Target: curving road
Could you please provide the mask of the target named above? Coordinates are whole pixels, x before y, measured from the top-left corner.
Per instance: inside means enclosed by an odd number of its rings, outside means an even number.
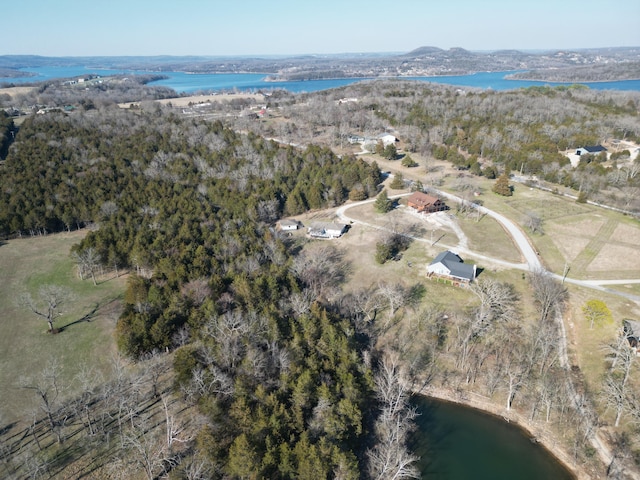
[[[526,263],[514,263],[490,257],[484,255],[459,246],[455,247],[458,251],[495,264],[512,268],[531,271],[544,271],[564,282],[608,293],[626,298],[640,304],[640,296],[607,288],[603,285],[625,284],[632,283],[640,283],[640,279],[626,280],[580,280],[561,276],[548,271],[544,267],[537,252],[526,235],[518,225],[503,215],[485,207],[474,204],[473,205],[480,213],[495,219],[505,230],[512,239]],[[375,198],[340,206],[335,213],[343,222],[365,225],[371,228],[385,230],[383,227],[358,220],[347,216],[346,213],[348,209],[361,205],[374,202]],[[432,192],[453,202],[461,203],[465,200],[450,193],[432,189]],[[429,243],[426,238],[411,236],[413,240]],[[410,195],[412,193],[406,193],[388,197],[394,199]],[[453,249],[453,246],[446,246]]]
[[[624,297],[640,304],[640,296],[609,289],[602,285],[608,285],[630,283],[640,283],[640,279],[630,280],[579,280],[560,276],[547,271],[543,266],[537,252],[530,242],[526,234],[513,222],[504,216],[485,207],[473,204],[480,213],[491,217],[500,223],[513,240],[526,262],[517,264],[489,257],[457,247],[455,248],[473,256],[491,262],[509,267],[531,271],[545,271],[561,281],[597,290]],[[376,198],[341,206],[337,209],[336,214],[342,221],[365,225],[372,228],[384,230],[385,228],[348,217],[346,213],[348,209],[360,205],[374,202]],[[591,443],[604,463],[608,466],[613,461],[614,457],[610,449],[601,440],[596,433],[590,436]],[[559,318],[557,322],[560,330],[559,356],[562,367],[568,370],[569,364],[567,349],[567,338],[563,319]],[[582,399],[575,390],[573,383],[569,379],[568,386],[579,412],[583,411],[587,408],[583,403]],[[462,203],[463,199],[449,193],[436,190],[431,191],[451,201]],[[411,236],[411,238],[418,241],[427,242],[424,238]],[[400,198],[411,194],[409,193],[389,197],[392,198]]]

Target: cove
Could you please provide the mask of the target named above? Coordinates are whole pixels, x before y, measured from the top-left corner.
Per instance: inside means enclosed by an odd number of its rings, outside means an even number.
[[[421,396],[416,396],[412,401],[419,414],[416,420],[418,427],[411,440],[410,449],[421,458],[418,464],[423,480],[541,480],[575,480],[575,477],[546,450],[540,445],[531,441],[525,431],[498,418],[468,407]]]
[[[150,85],[164,86],[172,89],[180,94],[191,94],[197,92],[208,92],[236,90],[241,91],[250,91],[284,89],[293,93],[312,92],[332,89],[371,79],[363,78],[348,78],[313,80],[282,81],[266,82],[267,74],[247,73],[226,73],[196,74],[168,71],[124,70],[104,68],[93,68],[77,66],[66,67],[47,66],[20,69],[26,72],[33,72],[36,76],[0,78],[0,84],[18,84],[73,77],[90,74],[98,74],[102,76],[117,75],[138,75],[159,74],[167,77],[150,83]],[[512,90],[534,86],[550,86],[569,85],[569,83],[517,80],[510,80],[505,77],[514,71],[480,72],[467,75],[453,76],[418,77],[388,77],[386,78],[425,82],[447,84],[463,88],[468,87],[499,91]],[[591,89],[602,90],[640,91],[640,79],[608,82],[579,82]]]

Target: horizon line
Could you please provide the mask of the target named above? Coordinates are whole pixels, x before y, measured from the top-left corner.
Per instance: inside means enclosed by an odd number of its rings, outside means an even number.
[[[486,49],[468,49],[460,46],[445,48],[429,45],[424,45],[408,51],[350,51],[327,53],[310,52],[304,53],[269,53],[237,54],[117,54],[71,54],[55,55],[31,53],[0,54],[0,57],[31,57],[54,58],[72,58],[119,57],[130,58],[143,57],[147,58],[162,57],[178,58],[187,57],[214,58],[238,58],[242,57],[249,58],[279,57],[283,58],[306,56],[330,56],[361,55],[398,55],[409,54],[417,50],[429,48],[447,51],[459,49],[479,53],[491,53],[503,51],[516,51],[524,53],[538,53],[566,51],[602,50],[607,49],[627,49],[640,48],[640,45],[592,47],[542,48],[508,48]]]

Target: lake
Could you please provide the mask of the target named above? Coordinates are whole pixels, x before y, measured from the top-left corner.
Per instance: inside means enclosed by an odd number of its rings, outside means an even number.
[[[181,72],[155,72],[140,70],[101,69],[80,67],[37,67],[22,70],[38,74],[34,77],[0,78],[0,83],[12,83],[16,84],[93,74],[104,76],[119,74],[129,75],[142,74],[160,74],[169,77],[151,84],[171,88],[180,93],[191,93],[199,91],[217,91],[230,90],[249,91],[283,89],[296,93],[320,91],[343,86],[366,79],[359,78],[277,82],[266,82],[267,74],[192,74]],[[514,80],[506,80],[505,76],[515,72],[508,71],[504,72],[482,72],[468,75],[427,77],[400,77],[409,80],[437,83],[501,91],[528,87],[549,85],[554,86],[567,84],[552,82],[545,82]],[[596,90],[621,90],[640,91],[640,79],[612,82],[591,82],[582,84]]]
[[[418,427],[411,448],[421,459],[418,465],[424,480],[549,480],[574,480],[574,476],[569,472],[547,451],[538,444],[531,441],[526,432],[498,418],[461,405],[416,396],[414,402],[420,415],[417,419]]]

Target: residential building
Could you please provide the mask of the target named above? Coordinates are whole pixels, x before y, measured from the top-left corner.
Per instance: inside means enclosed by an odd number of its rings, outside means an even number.
[[[416,191],[409,196],[407,200],[407,205],[418,212],[430,213],[447,210],[448,209],[447,205],[438,198],[431,195]]]
[[[477,275],[477,265],[465,264],[461,257],[450,251],[446,251],[440,253],[431,263],[427,268],[427,273],[430,278],[442,278],[450,281],[457,285],[466,285],[473,281]]]

